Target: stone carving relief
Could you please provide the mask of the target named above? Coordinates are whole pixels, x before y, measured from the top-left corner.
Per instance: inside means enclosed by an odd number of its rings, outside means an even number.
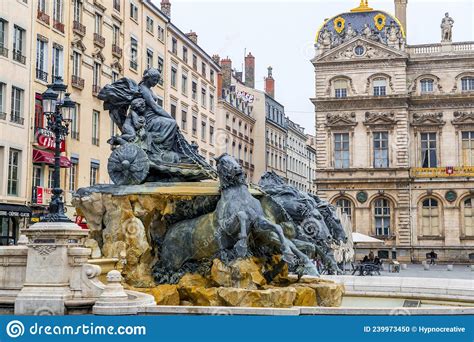
[[[357,124],[356,118],[356,114],[354,112],[350,113],[335,113],[333,114],[329,113],[325,116],[327,121],[326,126],[332,129],[353,129]]]
[[[470,129],[474,128],[474,112],[463,112],[457,111],[453,113],[454,117],[455,118],[451,121],[452,125],[459,129],[468,128]]]
[[[444,113],[440,112],[435,113],[424,113],[422,114],[418,113],[414,113],[411,125],[418,130],[423,130],[428,129],[433,130],[431,129],[435,128],[439,129],[447,123],[443,120],[443,114]]]
[[[35,250],[42,256],[46,256],[53,252],[55,249],[56,251],[56,246],[52,245],[36,245],[32,247]]]
[[[382,127],[390,130],[396,125],[397,121],[395,120],[395,116],[394,112],[384,113],[370,112],[366,112],[365,114],[365,118],[364,125],[370,128],[382,128]]]
[[[86,46],[83,43],[81,37],[75,36],[74,37],[71,42],[71,47],[76,48],[83,52],[86,50]]]
[[[336,51],[320,60],[323,62],[330,62],[336,60],[346,60],[359,58],[374,59],[386,59],[399,57],[401,56],[390,51],[370,44],[364,40],[357,40],[352,43],[341,47],[340,51]],[[364,51],[363,55],[357,55],[355,51],[355,47],[363,47]]]

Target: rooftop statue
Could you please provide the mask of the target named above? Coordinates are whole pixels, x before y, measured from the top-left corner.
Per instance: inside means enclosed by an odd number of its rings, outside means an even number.
[[[120,130],[121,135],[113,136],[109,140],[113,150],[108,163],[108,172],[113,182],[118,185],[129,185],[140,184],[146,181],[196,181],[204,179],[215,178],[216,174],[212,167],[198,154],[196,146],[188,143],[180,131],[174,118],[157,103],[158,98],[151,89],[161,81],[161,75],[159,70],[151,68],[144,72],[142,81],[138,84],[128,78],[123,78],[101,89],[98,98],[104,101],[104,109],[109,110],[110,117]]]
[[[452,29],[454,24],[454,20],[449,16],[449,13],[445,13],[445,17],[442,20],[441,24],[442,38],[442,42],[451,42],[452,40]]]

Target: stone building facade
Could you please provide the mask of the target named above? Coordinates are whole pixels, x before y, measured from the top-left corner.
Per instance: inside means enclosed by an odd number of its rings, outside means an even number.
[[[31,17],[37,14],[33,9],[33,5],[30,1],[14,0],[14,6],[4,3],[0,4],[0,143],[0,245],[7,245],[13,243],[18,237],[18,229],[23,226],[30,214],[30,210],[26,205],[28,201],[28,192],[30,172],[28,167],[29,163],[30,148],[27,137],[30,127],[30,113],[29,108],[31,68],[34,55],[30,48],[32,34]]]
[[[306,179],[307,183],[307,192],[313,194],[317,194],[316,187],[316,147],[315,136],[308,134],[306,135],[307,139],[306,144],[307,162],[308,166],[307,172],[308,176]]]
[[[101,183],[110,183],[106,166],[111,147],[106,141],[118,131],[96,96],[102,87],[122,77],[128,77],[138,82],[146,69],[153,67],[161,70],[164,83],[156,86],[154,90],[161,105],[176,118],[178,124],[188,139],[197,143],[202,154],[210,161],[215,154],[214,142],[217,103],[216,80],[219,67],[206,52],[199,47],[195,33],[185,34],[171,22],[171,3],[163,0],[159,8],[151,0],[70,0],[35,0],[28,3],[36,15],[30,16],[32,28],[27,38],[32,37],[32,42],[25,41],[36,56],[24,80],[31,79],[31,95],[25,94],[25,105],[33,114],[27,119],[32,128],[27,138],[23,133],[20,140],[29,142],[29,151],[24,154],[30,168],[24,167],[25,172],[31,171],[25,178],[26,199],[38,217],[46,211],[51,194],[52,174],[50,146],[45,146],[44,142],[50,134],[45,128],[45,123],[42,113],[41,95],[56,77],[62,77],[73,100],[77,102],[70,126],[70,134],[65,143],[65,152],[62,160],[61,185],[64,190],[69,217],[74,217],[76,213],[70,204],[72,193],[80,187]],[[17,10],[23,1],[18,1]]]
[[[354,230],[384,240],[386,245],[378,250],[382,258],[395,257],[403,261],[423,261],[433,248],[441,261],[465,262],[474,257],[474,193],[471,180],[474,175],[473,161],[474,111],[474,42],[455,43],[451,41],[453,22],[448,13],[442,20],[442,43],[407,46],[405,31],[406,1],[395,0],[400,20],[386,12],[373,10],[364,2],[357,8],[327,20],[317,35],[316,55],[312,62],[316,70],[314,103],[316,116],[316,184],[318,195],[337,205],[351,217]],[[360,249],[361,254],[367,253],[367,249]]]
[[[307,145],[306,146],[307,139],[303,127],[286,117],[286,125],[288,129],[287,133],[286,146],[287,174],[287,180],[289,184],[302,191],[308,191],[308,165],[309,163]]]
[[[223,153],[227,153],[233,156],[241,165],[244,169],[248,181],[257,184],[258,180],[255,176],[254,151],[255,146],[254,133],[256,121],[254,110],[255,97],[253,94],[253,87],[248,87],[243,83],[241,79],[236,78],[231,66],[232,61],[228,58],[220,60],[218,56],[213,57],[219,61],[220,65],[224,66],[218,76],[218,91],[219,95],[217,107],[217,126],[216,147],[217,157]],[[252,78],[254,60],[250,53],[246,60],[247,64],[246,71],[246,75],[247,83],[251,85],[254,78],[254,74]]]

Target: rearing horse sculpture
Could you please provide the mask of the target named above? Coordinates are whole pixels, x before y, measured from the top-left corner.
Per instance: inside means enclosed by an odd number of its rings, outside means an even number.
[[[186,262],[212,258],[217,255],[226,260],[226,254],[234,254],[238,257],[245,257],[249,255],[250,246],[260,247],[264,245],[270,248],[276,248],[280,249],[274,254],[283,254],[283,260],[290,264],[304,264],[304,273],[310,275],[319,275],[310,259],[295,246],[285,235],[281,226],[266,219],[260,202],[252,196],[245,181],[245,177],[242,167],[229,154],[224,154],[217,159],[217,171],[220,182],[221,196],[215,211],[196,218],[181,221],[169,227],[162,244],[160,258],[159,267],[177,272]],[[275,239],[265,238],[268,234],[278,237]],[[256,236],[260,237],[249,242],[249,238]]]

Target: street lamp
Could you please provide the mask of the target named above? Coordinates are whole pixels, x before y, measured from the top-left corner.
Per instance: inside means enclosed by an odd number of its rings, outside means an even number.
[[[69,133],[70,113],[75,107],[75,102],[70,99],[69,94],[65,94],[67,87],[62,81],[62,78],[56,78],[53,84],[49,85],[47,90],[42,95],[43,110],[47,121],[47,128],[55,135],[55,160],[54,164],[52,197],[49,206],[49,213],[43,219],[43,221],[52,222],[70,222],[69,218],[65,215],[64,208],[64,203],[61,196],[63,191],[60,187],[60,171],[61,143]]]

